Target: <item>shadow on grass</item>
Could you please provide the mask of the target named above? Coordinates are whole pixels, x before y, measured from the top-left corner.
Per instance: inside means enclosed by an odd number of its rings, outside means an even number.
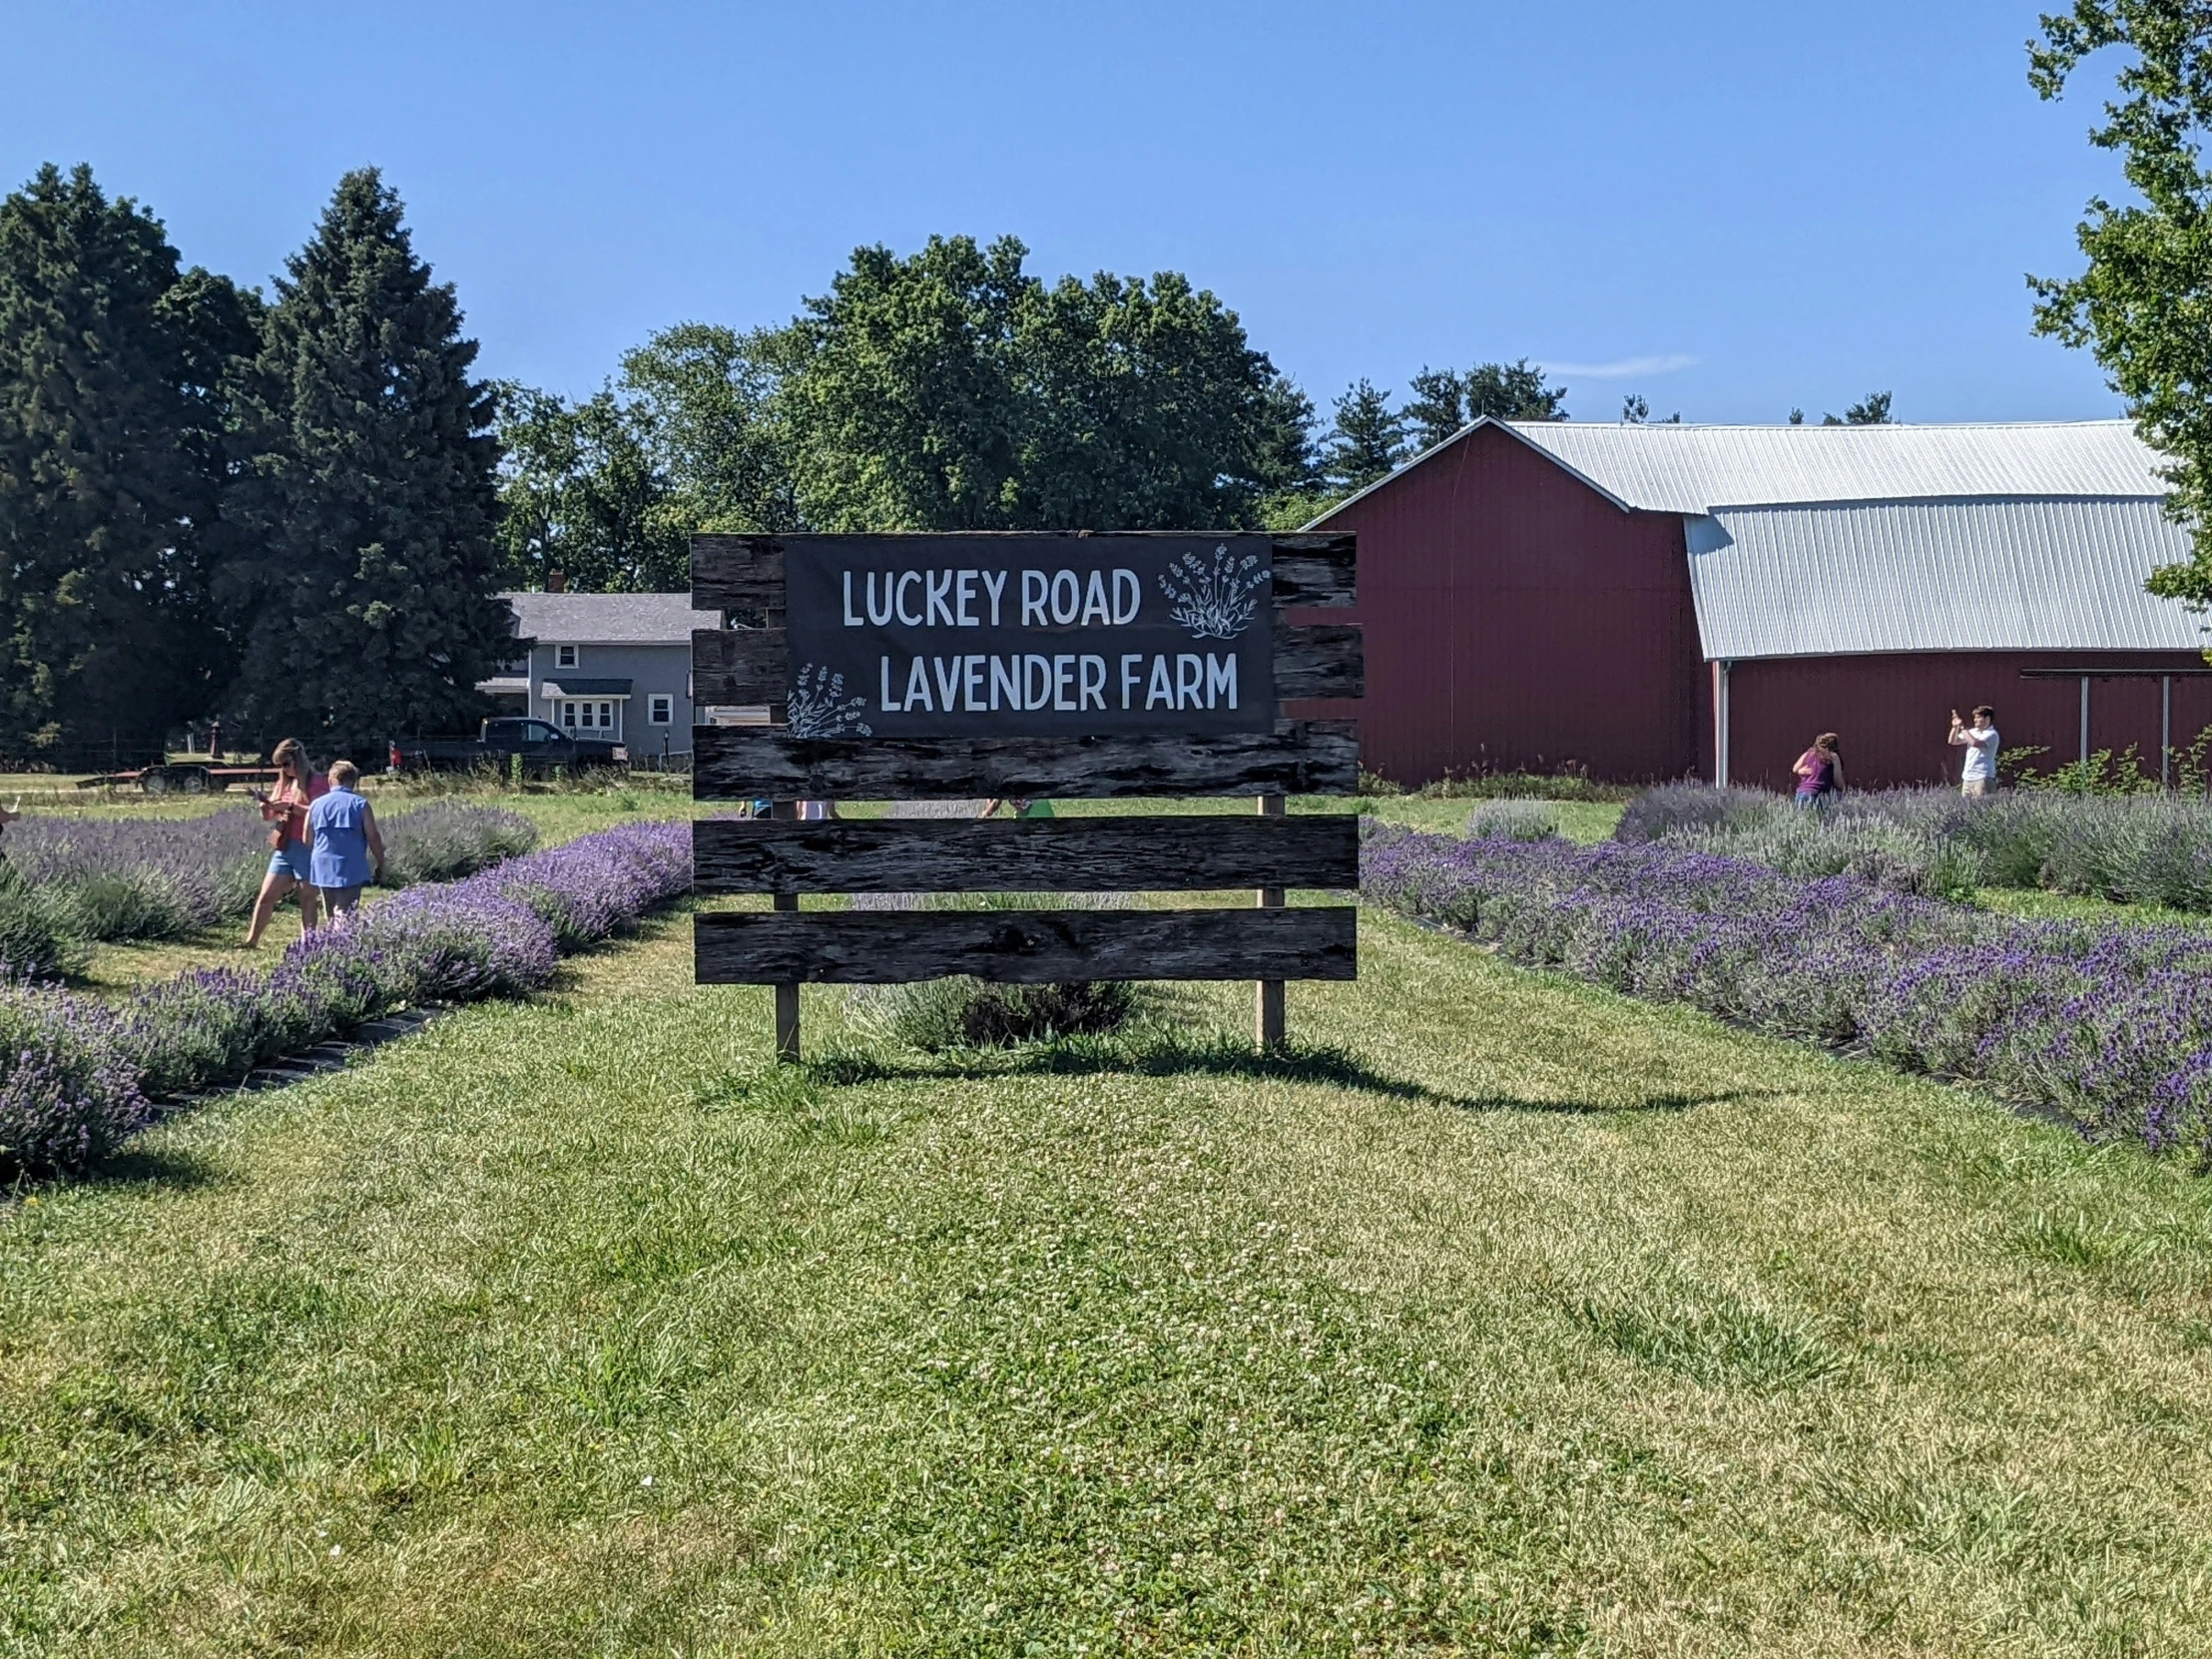
[[[19,1173],[0,1193],[0,1208],[25,1197],[50,1195],[56,1191],[73,1188],[129,1187],[160,1191],[187,1192],[217,1187],[227,1179],[225,1173],[203,1158],[167,1151],[152,1151],[132,1146],[101,1162],[96,1168],[77,1175]]]
[[[933,1054],[888,1055],[869,1048],[837,1048],[804,1064],[803,1071],[814,1082],[834,1087],[881,1081],[985,1079],[1039,1075],[1197,1076],[1324,1085],[1396,1100],[1446,1106],[1462,1110],[1587,1115],[1674,1111],[1777,1094],[1780,1090],[1734,1090],[1711,1093],[1656,1093],[1618,1102],[1522,1099],[1506,1095],[1457,1095],[1381,1072],[1345,1045],[1292,1043],[1266,1051],[1226,1033],[1195,1040],[1170,1034],[1144,1037],[1075,1037],[1035,1042],[1001,1050],[962,1049]]]

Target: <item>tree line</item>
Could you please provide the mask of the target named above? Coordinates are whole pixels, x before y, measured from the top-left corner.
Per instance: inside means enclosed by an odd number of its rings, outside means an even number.
[[[1326,425],[1308,395],[1252,345],[1236,312],[1179,274],[1044,280],[1029,272],[1022,243],[948,237],[906,257],[867,247],[787,324],[748,331],[694,321],[663,330],[626,354],[602,390],[579,401],[516,384],[503,388],[498,436],[503,449],[501,554],[512,583],[539,587],[555,571],[585,589],[682,587],[693,532],[1296,527],[1480,415],[1562,419],[1565,393],[1528,362],[1421,371],[1401,407],[1365,379],[1340,396]]]
[[[1294,527],[1482,413],[1561,419],[1564,393],[1527,362],[1422,371],[1400,408],[1364,379],[1339,398],[1326,425],[1308,396],[1251,343],[1236,312],[1180,275],[1039,278],[1017,239],[935,238],[911,257],[866,247],[786,324],[749,330],[688,321],[627,352],[604,389],[583,399],[477,377],[458,299],[414,251],[399,199],[372,168],[345,174],[310,236],[266,293],[184,262],[149,209],[103,191],[89,169],[46,168],[0,204],[0,762],[23,764],[117,742],[146,746],[211,717],[246,744],[292,732],[328,747],[368,748],[399,729],[462,729],[483,709],[474,687],[514,651],[501,588],[543,586],[555,570],[580,590],[681,589],[693,531]]]

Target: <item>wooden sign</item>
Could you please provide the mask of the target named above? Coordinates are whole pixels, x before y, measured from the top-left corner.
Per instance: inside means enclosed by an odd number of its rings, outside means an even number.
[[[695,888],[701,893],[772,892],[776,910],[700,914],[695,925],[698,982],[778,984],[778,1052],[796,1058],[799,982],[895,982],[958,973],[1013,983],[1128,978],[1254,978],[1261,981],[1257,1031],[1263,1043],[1283,1040],[1282,981],[1356,975],[1356,911],[1349,907],[1283,909],[1284,888],[1357,885],[1357,828],[1350,815],[1282,817],[1284,795],[1351,792],[1359,769],[1355,723],[1285,719],[1280,705],[1293,698],[1360,697],[1365,685],[1358,628],[1293,624],[1287,610],[1353,603],[1356,552],[1351,536],[1132,533],[1091,535],[702,536],[693,538],[694,607],[724,612],[725,628],[694,633],[694,703],[771,706],[771,724],[695,730],[695,798],[706,801],[774,800],[781,821],[703,821],[695,827]],[[788,822],[796,800],[1178,797],[1257,796],[1261,816]],[[1199,891],[1254,887],[1258,908],[1046,910],[798,910],[799,892]]]

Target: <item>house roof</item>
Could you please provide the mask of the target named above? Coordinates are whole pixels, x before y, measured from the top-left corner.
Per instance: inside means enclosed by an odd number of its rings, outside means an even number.
[[[2005,650],[2189,651],[2207,644],[2202,623],[2176,603],[2148,595],[2143,585],[2154,566],[2187,558],[2188,538],[2156,499],[1982,498],[1738,507],[1686,518],[1689,565],[1704,656],[1709,660],[1912,651]]]
[[[614,644],[690,644],[693,630],[720,627],[720,613],[692,610],[690,592],[602,594],[565,592],[513,591],[501,594],[517,617],[517,636],[535,638],[543,643]]]

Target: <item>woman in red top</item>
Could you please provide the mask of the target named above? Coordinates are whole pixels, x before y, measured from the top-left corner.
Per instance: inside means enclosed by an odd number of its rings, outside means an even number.
[[[1817,737],[1812,747],[1799,758],[1794,769],[1797,778],[1796,805],[1805,808],[1817,807],[1829,797],[1842,793],[1844,786],[1843,765],[1839,749],[1840,737],[1835,733],[1824,733]]]
[[[246,948],[255,948],[278,904],[287,893],[296,893],[303,932],[316,927],[319,909],[317,892],[309,880],[309,844],[307,838],[307,807],[329,791],[327,777],[311,771],[299,742],[287,739],[278,744],[272,757],[279,776],[274,791],[258,796],[262,818],[271,824],[270,840],[272,855],[244,944]]]

